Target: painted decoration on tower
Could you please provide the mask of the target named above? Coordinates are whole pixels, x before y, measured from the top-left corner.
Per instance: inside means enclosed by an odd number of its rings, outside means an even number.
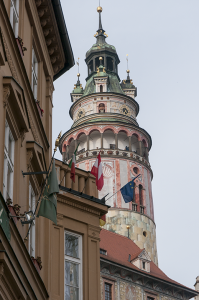
[[[125,115],[130,116],[131,114],[131,112],[128,106],[124,105],[123,105],[121,106],[120,107],[120,113]]]
[[[85,116],[85,110],[82,108],[80,108],[77,113],[76,115],[76,119],[80,119],[80,118]]]

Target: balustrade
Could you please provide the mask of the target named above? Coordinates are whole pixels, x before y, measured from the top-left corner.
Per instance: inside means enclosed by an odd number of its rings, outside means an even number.
[[[93,197],[98,198],[98,193],[95,181],[95,177],[89,172],[76,168],[75,171],[75,183],[71,181],[70,174],[70,169],[67,164],[61,161],[57,160],[55,160],[55,165],[58,178],[58,182],[61,186],[80,192],[84,192],[83,193]]]

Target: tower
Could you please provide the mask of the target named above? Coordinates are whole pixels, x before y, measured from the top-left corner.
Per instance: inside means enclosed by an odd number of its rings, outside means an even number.
[[[122,235],[130,237],[141,249],[145,248],[153,261],[158,264],[156,241],[156,228],[154,220],[153,200],[152,195],[151,182],[153,175],[148,156],[152,143],[150,135],[138,125],[136,118],[139,112],[139,105],[135,99],[137,95],[137,89],[130,78],[130,71],[127,69],[127,78],[121,82],[118,73],[118,65],[120,61],[116,51],[115,47],[106,42],[107,35],[102,26],[101,18],[102,8],[99,6],[97,10],[99,14],[99,28],[95,34],[96,42],[87,52],[85,61],[88,68],[88,76],[86,79],[86,85],[84,90],[80,82],[80,75],[78,72],[78,80],[71,94],[72,105],[69,112],[74,122],[70,130],[64,133],[61,139],[60,149],[64,161],[69,162],[78,144],[79,144],[78,151],[76,159],[78,167],[85,170],[91,170],[92,166],[100,150],[102,160],[104,180],[104,187],[99,193],[99,199],[107,195],[106,199],[113,195],[106,203],[111,206],[108,213],[106,224],[104,228]],[[135,181],[134,202],[129,203],[125,203],[120,192],[115,192],[139,174],[141,175]],[[76,181],[72,188],[75,190],[79,183]]]

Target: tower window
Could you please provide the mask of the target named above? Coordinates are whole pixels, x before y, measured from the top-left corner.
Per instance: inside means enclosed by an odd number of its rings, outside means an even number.
[[[143,198],[142,189],[143,189],[142,185],[139,185],[139,201],[140,205],[143,205]]]
[[[93,60],[91,60],[88,65],[88,74],[90,75],[93,71]]]
[[[102,103],[100,103],[99,106],[99,113],[105,113],[105,105]]]
[[[136,167],[134,167],[133,170],[135,174],[138,174],[138,168]]]
[[[103,91],[103,85],[100,85],[100,93],[104,92]]]
[[[109,71],[113,71],[113,59],[109,57],[107,57],[107,70]]]

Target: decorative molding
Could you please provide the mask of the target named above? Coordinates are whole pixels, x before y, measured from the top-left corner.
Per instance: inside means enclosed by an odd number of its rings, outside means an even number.
[[[9,66],[13,77],[14,77],[17,82],[19,82],[19,81],[16,69],[13,62],[12,58],[10,54],[9,48],[8,47],[4,36],[2,32],[1,31],[2,35],[2,36],[4,47],[5,50],[8,63]]]
[[[84,203],[82,203],[72,197],[75,197],[73,196],[78,197],[78,196],[70,194],[65,196],[65,195],[59,193],[58,196],[57,201],[65,204],[80,210],[85,211],[98,216],[100,217],[100,213],[98,209],[92,209],[91,206],[86,206],[86,204]],[[69,199],[69,195],[72,196],[71,197],[71,199]],[[76,202],[73,201],[75,200]]]
[[[5,85],[7,86],[4,86],[3,91],[3,107],[5,108],[7,105],[8,100],[10,93],[10,89],[9,85]]]
[[[22,146],[23,142],[25,138],[26,131],[27,130],[23,129],[20,131],[21,143],[21,148]]]

